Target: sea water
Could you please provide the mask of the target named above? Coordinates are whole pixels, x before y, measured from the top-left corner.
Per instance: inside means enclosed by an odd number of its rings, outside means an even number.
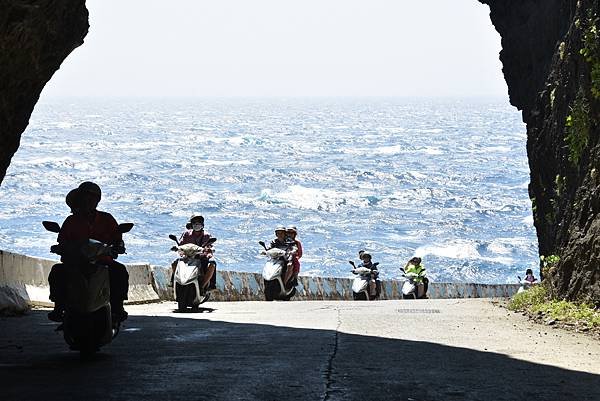
[[[50,99],[38,103],[0,190],[0,249],[42,257],[56,257],[48,252],[57,236],[42,229],[41,220],[63,221],[70,211],[64,202],[65,194],[84,180],[96,181],[104,192],[98,209],[111,212],[119,222],[135,222],[135,227],[125,238],[128,254],[118,258],[124,262],[147,262],[164,266],[174,259],[168,234],[180,234],[193,211],[206,217],[206,229],[217,238],[215,255],[221,269],[260,272],[264,261],[257,241],[273,239],[276,225],[296,225],[304,248],[301,274],[346,277],[351,276],[348,260],[357,260],[358,249],[368,250],[379,263],[383,278],[399,278],[400,269],[414,254],[422,257],[432,281],[516,282],[516,275],[538,265],[537,244],[528,194],[529,173],[526,155],[526,132],[519,113],[504,99],[298,98],[234,99]]]

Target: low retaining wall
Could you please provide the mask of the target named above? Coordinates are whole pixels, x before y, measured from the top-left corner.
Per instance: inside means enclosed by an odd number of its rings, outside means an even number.
[[[47,278],[51,268],[57,261],[48,259],[36,258],[0,250],[0,313],[21,313],[33,305],[52,306],[53,304],[49,299],[49,286]],[[159,298],[152,285],[153,281],[150,266],[146,264],[134,264],[126,266],[129,273],[129,300],[125,303],[138,303],[159,301]]]
[[[21,313],[33,305],[53,306],[49,299],[49,287],[47,278],[51,268],[56,261],[0,251],[0,313]],[[162,300],[172,300],[172,288],[167,285],[171,276],[170,268],[140,264],[131,264],[126,266],[130,276],[129,283],[129,299],[126,303],[141,303]],[[218,270],[217,275],[217,289],[212,296],[212,300],[223,301],[264,300],[263,281],[261,274]],[[515,294],[519,288],[519,284],[434,283],[430,283],[428,293],[430,298],[508,298]],[[352,279],[344,278],[300,276],[295,300],[352,300]],[[381,299],[401,299],[402,280],[387,280],[382,282],[382,290]]]
[[[262,275],[258,273],[253,273],[226,271],[217,271],[217,291],[213,292],[211,299],[218,301],[264,300],[264,289]],[[486,284],[464,283],[430,283],[428,293],[430,299],[456,298],[508,298],[516,294],[520,284]],[[300,276],[296,295],[293,300],[352,300],[352,279],[348,278],[318,277]],[[167,285],[170,279],[170,269],[158,266],[152,266],[155,283],[155,288],[161,299],[173,300],[172,288]],[[382,282],[382,289],[381,300],[402,299],[401,290],[403,280],[387,280]]]

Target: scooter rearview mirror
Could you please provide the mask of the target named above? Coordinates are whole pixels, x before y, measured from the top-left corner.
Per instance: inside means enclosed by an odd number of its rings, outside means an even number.
[[[351,266],[355,267],[355,263],[351,260],[349,261],[348,261],[350,265],[353,265]]]
[[[208,240],[207,245],[209,245],[217,241],[217,238],[213,237],[212,237]]]
[[[51,232],[58,233],[60,232],[60,226],[58,223],[50,221],[43,221],[42,224],[46,230]]]
[[[171,234],[167,237],[170,237],[168,238],[174,241],[179,245],[178,240],[176,236],[172,234]]]
[[[267,250],[266,246],[264,241],[258,241],[259,244],[266,250]]]
[[[134,224],[132,223],[122,223],[118,225],[118,229],[120,233],[126,233],[130,231],[133,228]]]

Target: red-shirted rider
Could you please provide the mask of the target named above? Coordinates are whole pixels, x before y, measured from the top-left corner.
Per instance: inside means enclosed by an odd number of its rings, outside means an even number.
[[[292,258],[292,265],[293,269],[288,273],[286,270],[285,284],[291,279],[295,280],[297,282],[298,275],[300,270],[300,264],[299,260],[302,256],[303,250],[301,242],[297,238],[297,229],[294,225],[286,228],[286,234],[295,244],[297,249]]]
[[[99,211],[96,208],[101,198],[101,191],[99,186],[92,182],[83,182],[78,188],[70,192],[67,196],[67,203],[71,208],[73,214],[67,217],[61,227],[58,237],[58,244],[68,246],[77,246],[93,239],[111,245],[123,246],[122,235],[119,231],[117,222],[110,213]],[[127,299],[129,275],[124,265],[115,261],[111,256],[105,256],[103,262],[109,266],[110,291],[110,300],[112,313],[116,315],[120,321],[127,319],[127,313],[123,307],[123,301]],[[55,302],[54,310],[47,315],[49,319],[55,321],[61,321],[63,316],[66,297],[66,285],[62,263],[53,266],[48,279],[50,286],[50,299]],[[66,263],[72,262],[61,256],[61,262]]]

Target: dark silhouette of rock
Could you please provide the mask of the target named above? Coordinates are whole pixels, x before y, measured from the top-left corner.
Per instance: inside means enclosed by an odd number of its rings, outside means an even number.
[[[600,301],[600,186],[600,149],[598,145],[600,112],[600,13],[599,0],[479,0],[490,6],[492,22],[502,37],[502,49],[500,57],[512,104],[522,111],[528,137],[527,146],[531,175],[529,190],[539,242],[540,255],[557,255],[561,260],[555,268],[542,269],[546,279],[551,280],[555,296],[571,299],[587,299],[599,305]]]
[[[43,88],[63,61],[72,50],[81,45],[88,30],[88,12],[85,6],[85,0],[0,0],[0,184],[3,179],[12,157],[18,148],[21,135],[28,123],[30,116]]]

